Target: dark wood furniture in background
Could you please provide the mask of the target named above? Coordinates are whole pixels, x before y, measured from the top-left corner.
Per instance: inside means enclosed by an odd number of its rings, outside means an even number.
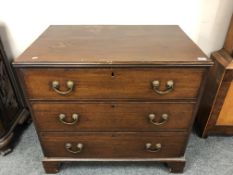
[[[28,116],[28,112],[25,107],[25,105],[18,86],[14,77],[9,61],[6,56],[4,51],[3,46],[0,39],[0,152],[3,156],[4,155],[10,152],[12,149],[9,145],[12,141],[13,136],[14,134],[14,130],[19,123],[22,124]]]
[[[172,172],[182,172],[185,164],[184,154],[199,102],[207,71],[213,63],[185,34],[178,26],[51,26],[13,63],[22,84],[25,96],[29,105],[45,157],[43,163],[46,173],[58,173],[60,163],[70,161],[153,161],[166,163]]]
[[[201,137],[205,138],[209,135],[218,134],[233,135],[233,75],[233,17],[232,17],[228,32],[225,41],[224,48],[218,51],[214,52],[211,56],[214,60],[215,64],[211,69],[209,73],[206,88],[204,94],[202,98],[201,103],[197,116],[196,127]]]

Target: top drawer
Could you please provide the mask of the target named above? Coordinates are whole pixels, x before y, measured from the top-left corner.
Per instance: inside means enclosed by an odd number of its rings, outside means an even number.
[[[67,100],[76,99],[74,100],[97,99],[139,99],[143,100],[168,99],[196,99],[198,92],[205,70],[204,68],[70,68],[66,69],[60,68],[26,68],[24,69],[20,69],[20,72],[25,88],[26,97],[30,99]]]

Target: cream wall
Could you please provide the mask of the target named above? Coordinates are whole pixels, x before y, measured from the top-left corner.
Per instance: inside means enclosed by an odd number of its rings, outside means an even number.
[[[198,46],[208,55],[213,51],[221,48],[222,46],[233,10],[233,0],[36,0],[0,0],[0,33],[9,57],[15,58],[20,54],[51,24],[176,24],[181,26],[181,27]]]

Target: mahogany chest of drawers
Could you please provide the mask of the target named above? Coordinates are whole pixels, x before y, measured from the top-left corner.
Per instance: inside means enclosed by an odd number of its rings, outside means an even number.
[[[33,118],[45,157],[43,163],[46,173],[56,173],[61,162],[74,161],[153,161],[166,163],[172,172],[182,172],[185,164],[184,154],[186,146],[198,106],[205,78],[205,73],[213,63],[184,33],[178,26],[50,26],[13,64],[21,81]]]

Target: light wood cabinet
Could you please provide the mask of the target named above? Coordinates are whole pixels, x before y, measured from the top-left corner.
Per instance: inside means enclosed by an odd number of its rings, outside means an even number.
[[[224,46],[221,50],[214,52],[211,56],[215,63],[215,64],[210,70],[208,77],[206,86],[201,102],[199,110],[197,114],[196,127],[201,137],[206,137],[209,135],[233,135],[233,16],[229,25],[229,29],[226,37]]]

